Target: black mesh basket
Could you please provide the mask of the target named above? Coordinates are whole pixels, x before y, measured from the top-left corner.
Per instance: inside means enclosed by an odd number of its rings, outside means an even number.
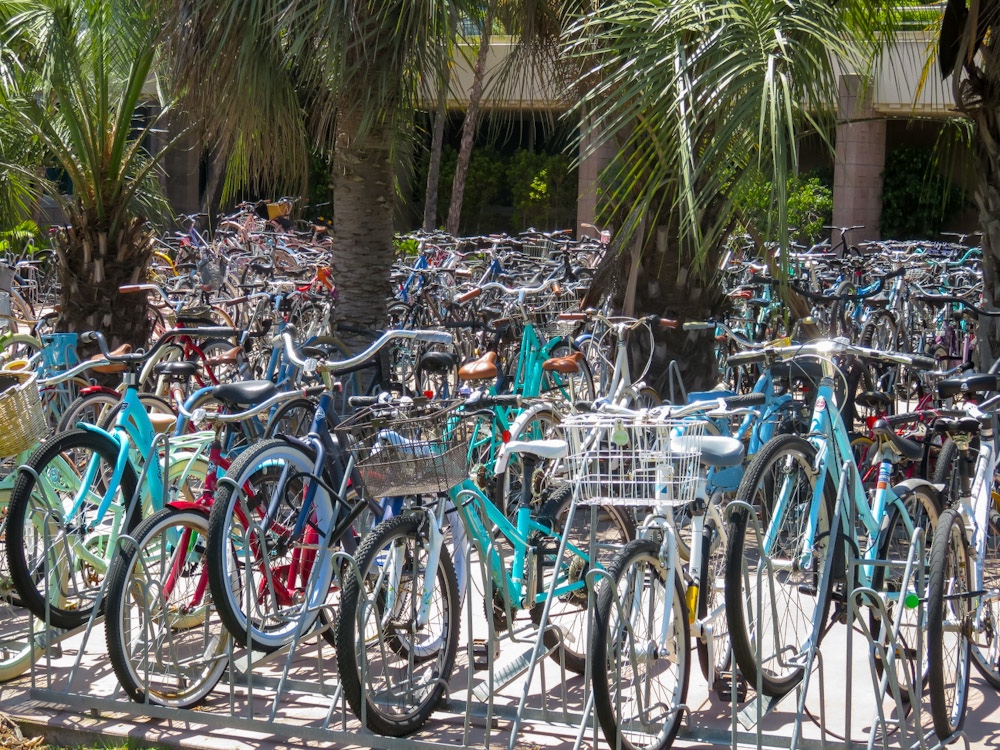
[[[353,454],[368,497],[430,494],[447,491],[468,478],[468,440],[465,424],[456,418],[450,404],[440,401],[416,401],[408,404],[379,405],[359,411],[337,427],[336,432],[347,439],[342,441]]]

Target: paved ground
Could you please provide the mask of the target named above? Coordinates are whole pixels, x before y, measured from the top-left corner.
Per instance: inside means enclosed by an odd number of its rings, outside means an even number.
[[[104,652],[103,626],[98,625],[85,642],[81,633],[67,640],[49,666],[38,665],[35,672],[0,686],[0,709],[18,718],[28,735],[43,733],[51,743],[74,745],[91,741],[124,738],[157,747],[235,750],[329,747],[343,747],[358,743],[359,724],[330,695],[336,684],[331,650],[320,638],[302,647],[291,663],[290,675],[295,682],[276,699],[272,688],[285,662],[279,657],[255,669],[256,684],[251,695],[245,687],[220,685],[201,710],[182,713],[154,710],[161,718],[144,716],[120,694]],[[850,737],[863,743],[875,716],[876,702],[863,637],[853,639],[854,659],[848,663],[846,627],[837,625],[824,642],[822,653],[824,680],[816,679],[809,693],[802,733],[815,748],[820,732],[812,717],[824,717],[829,747],[844,747],[848,699],[851,707]],[[382,742],[382,747],[421,750],[467,742],[481,747],[506,748],[510,741],[510,714],[524,687],[520,678],[498,695],[495,711],[502,716],[488,723],[485,706],[476,702],[475,715],[466,727],[461,701],[465,698],[468,673],[465,654],[459,656],[462,666],[452,684],[454,703],[434,716],[423,731],[402,743]],[[522,749],[573,748],[580,721],[562,715],[562,706],[578,717],[584,694],[582,678],[570,677],[563,683],[553,662],[547,660],[545,668],[535,679],[530,692],[531,719],[522,724],[515,745]],[[730,744],[731,715],[728,705],[709,695],[695,660],[689,693],[690,719],[676,747],[699,748]],[[975,676],[966,728],[971,748],[1000,747],[1000,698]],[[788,742],[797,713],[797,696],[791,695],[763,722],[762,741],[766,744]],[[584,733],[583,748],[596,746],[593,729]],[[501,660],[517,651],[516,644],[505,643]],[[753,735],[742,736],[740,746],[756,744]],[[901,746],[897,733],[888,741],[891,747]],[[474,631],[486,627],[477,622]],[[547,709],[548,721],[540,715]]]

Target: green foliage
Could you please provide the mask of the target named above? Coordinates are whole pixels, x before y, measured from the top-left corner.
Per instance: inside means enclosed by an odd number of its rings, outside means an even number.
[[[509,162],[508,175],[514,212],[512,221],[516,231],[534,227],[540,229],[554,229],[571,223],[575,215],[575,206],[577,198],[577,177],[567,156],[542,154],[520,149]]]
[[[506,190],[505,171],[505,159],[495,150],[483,148],[475,148],[471,155],[463,197],[461,232],[470,234],[495,230],[485,212],[486,208],[497,203]],[[457,151],[453,148],[446,146],[443,151],[440,173],[437,213],[439,225],[443,225],[447,217],[456,167]],[[421,183],[421,189],[426,185]]]
[[[33,220],[25,220],[8,229],[0,229],[0,254],[11,253],[19,256],[26,247],[33,248],[41,238],[41,230]]]
[[[908,147],[895,149],[887,156],[883,179],[881,236],[886,239],[916,239],[934,237],[939,233],[945,220],[963,204],[963,198],[959,190],[939,169],[933,150]]]
[[[789,227],[795,228],[794,240],[804,244],[813,244],[824,235],[823,227],[831,222],[833,206],[832,188],[817,174],[804,175],[793,175],[787,179],[787,206]],[[775,216],[773,183],[759,172],[753,178],[740,182],[738,191],[733,197],[734,205],[746,229],[756,234],[764,241],[778,241],[778,228]]]

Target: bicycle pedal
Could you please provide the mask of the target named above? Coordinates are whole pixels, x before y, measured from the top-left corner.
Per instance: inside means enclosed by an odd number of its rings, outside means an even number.
[[[734,679],[732,672],[720,672],[716,676],[712,688],[721,701],[731,704],[733,695]],[[748,686],[746,680],[738,672],[735,677],[735,686],[737,702],[742,703],[747,700],[748,690]]]
[[[490,664],[488,642],[483,639],[474,639],[473,646],[473,670],[478,671],[488,669]],[[494,665],[500,653],[499,643],[494,643],[492,656]]]
[[[816,597],[818,589],[816,585],[812,584],[802,584],[798,586],[798,592],[803,595]]]

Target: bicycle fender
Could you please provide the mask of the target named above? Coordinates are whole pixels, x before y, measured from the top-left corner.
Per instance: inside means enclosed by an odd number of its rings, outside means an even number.
[[[195,501],[183,500],[177,500],[169,503],[165,506],[178,511],[194,511],[203,515],[207,518],[209,515],[209,509],[203,505]]]
[[[81,396],[87,395],[98,392],[103,393],[117,397],[121,395],[117,390],[101,385],[92,385],[87,387],[80,389],[79,394]]]
[[[913,477],[902,481],[897,484],[893,485],[892,490],[898,498],[904,499],[914,492],[919,487],[926,487],[932,495],[937,501],[939,511],[941,506],[940,497],[940,488],[926,479]]]

